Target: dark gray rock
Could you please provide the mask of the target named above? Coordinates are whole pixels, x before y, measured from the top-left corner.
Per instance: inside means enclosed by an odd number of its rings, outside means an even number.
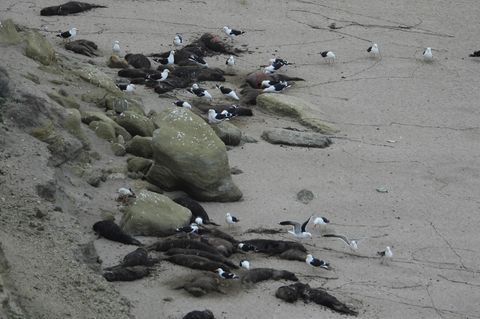
[[[312,191],[305,189],[301,189],[297,194],[297,199],[301,202],[305,204],[307,204],[314,199],[314,195]]]
[[[324,148],[329,146],[332,142],[329,138],[319,133],[311,132],[305,132],[289,129],[270,129],[263,132],[261,137],[268,142],[272,144],[280,144],[296,146],[309,147]]]
[[[46,183],[42,184],[37,184],[36,186],[36,190],[38,195],[45,200],[52,202],[56,201],[55,200],[56,190],[56,185],[55,181],[51,180]]]

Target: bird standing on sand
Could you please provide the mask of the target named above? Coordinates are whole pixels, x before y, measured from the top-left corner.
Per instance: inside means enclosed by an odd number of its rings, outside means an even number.
[[[65,40],[69,40],[69,41],[73,39],[77,34],[78,29],[74,27],[69,30],[58,34],[57,33],[57,37],[60,37]]]
[[[424,50],[423,55],[423,57],[425,61],[432,61],[433,59],[432,49],[429,47],[428,47]]]
[[[320,260],[314,257],[310,254],[309,253],[306,257],[306,263],[312,266],[316,267],[320,267],[325,269],[329,269],[330,268],[330,264],[329,263],[324,261],[325,260]]]
[[[225,219],[227,224],[232,225],[233,225],[239,222],[240,221],[237,217],[233,216],[229,213],[226,213]]]
[[[377,252],[377,256],[378,255],[382,258],[381,263],[387,263],[387,261],[393,257],[393,253],[390,247],[391,246],[387,246],[385,250]]]
[[[124,203],[128,201],[129,198],[136,198],[136,194],[134,192],[131,188],[127,188],[123,187],[117,190],[118,195],[117,200]]]
[[[234,90],[231,89],[223,86],[221,85],[216,85],[216,86],[221,92],[224,96],[235,100],[239,100],[239,98]]]
[[[226,272],[221,268],[219,268],[218,267],[217,272],[221,278],[226,279],[237,279],[238,277],[238,276],[232,273]]]
[[[333,63],[335,61],[336,57],[336,55],[331,51],[324,51],[320,53],[321,55],[325,60],[325,61],[329,63]]]
[[[250,268],[250,264],[248,260],[241,260],[239,264],[239,266],[245,269],[249,270]]]
[[[377,44],[375,43],[373,43],[372,46],[370,46],[367,50],[371,55],[375,57],[379,56],[380,52]]]
[[[278,224],[283,225],[289,225],[293,226],[293,230],[289,230],[288,232],[298,238],[303,238],[312,237],[312,234],[306,231],[306,227],[311,218],[311,215],[301,226],[300,223],[291,221],[283,221]]]
[[[234,38],[240,35],[246,33],[243,31],[237,30],[229,28],[228,26],[224,26],[223,28],[224,32],[231,38],[232,42]]]
[[[226,65],[232,67],[235,65],[235,60],[232,54],[226,61]]]
[[[198,84],[194,83],[191,88],[187,90],[189,92],[196,95],[197,97],[204,98],[208,100],[212,100],[213,98],[209,92],[205,89],[199,87]]]
[[[113,54],[117,55],[118,56],[119,56],[121,48],[120,50],[120,48],[119,41],[117,40],[113,42],[112,50]]]
[[[269,74],[271,74],[278,70],[283,66],[286,65],[282,63],[277,61],[278,62],[274,62],[270,65],[264,68],[264,73]]]
[[[173,42],[175,46],[181,46],[183,43],[183,39],[181,35],[180,34],[176,34],[174,38]]]

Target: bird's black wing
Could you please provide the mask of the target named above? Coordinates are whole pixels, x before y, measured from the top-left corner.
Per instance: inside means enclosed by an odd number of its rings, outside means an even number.
[[[301,229],[301,231],[304,232],[306,231],[306,227],[312,216],[311,216],[302,224]]]

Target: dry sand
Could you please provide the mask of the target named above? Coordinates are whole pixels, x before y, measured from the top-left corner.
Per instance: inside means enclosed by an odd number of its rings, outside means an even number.
[[[229,25],[244,29],[247,33],[235,42],[246,45],[255,53],[237,58],[237,69],[252,70],[275,54],[296,63],[285,68],[285,74],[306,78],[286,93],[303,98],[317,106],[322,119],[341,130],[328,149],[308,149],[270,145],[259,138],[264,128],[296,126],[287,120],[256,112],[254,118],[235,121],[249,135],[260,140],[257,144],[248,144],[228,151],[230,164],[244,171],[233,179],[245,194],[243,200],[235,203],[204,203],[211,217],[221,223],[227,210],[242,219],[236,234],[253,227],[269,227],[284,219],[302,220],[312,214],[326,216],[332,220],[334,231],[353,237],[375,237],[360,241],[358,253],[352,254],[340,241],[323,239],[317,234],[306,243],[313,254],[330,262],[335,269],[330,272],[310,268],[304,264],[254,256],[251,262],[254,267],[268,266],[295,271],[303,281],[315,287],[321,285],[359,310],[361,318],[480,318],[479,298],[480,246],[479,226],[480,152],[479,138],[480,64],[467,55],[478,48],[478,21],[480,6],[477,1],[255,1],[126,1],[100,0],[107,8],[67,17],[39,17],[40,8],[58,3],[47,1],[25,1],[3,0],[0,5],[0,19],[13,18],[15,22],[41,30],[48,26],[47,37],[57,44],[58,51],[64,53],[54,33],[75,26],[80,30],[79,37],[94,41],[108,54],[113,40],[120,40],[122,49],[134,53],[168,51],[175,33],[182,33],[187,42],[204,32],[221,33],[221,26]],[[132,305],[131,312],[135,318],[180,318],[189,310],[209,308],[219,318],[336,318],[340,316],[313,304],[287,304],[275,298],[274,291],[285,282],[270,282],[230,295],[214,294],[197,299],[180,290],[171,290],[168,284],[172,277],[193,272],[163,262],[153,276],[140,281],[113,285]],[[77,205],[86,213],[78,217],[80,237],[85,241],[92,237],[89,226],[101,216],[98,207],[114,209],[113,192],[123,181],[109,180],[98,190],[85,189],[94,199]],[[106,266],[114,263],[131,248],[98,239],[95,244]],[[139,93],[148,109],[159,110],[164,101],[140,88]],[[393,247],[394,257],[389,266],[381,265],[375,253],[388,245]],[[315,199],[306,206],[296,200],[296,193],[304,188],[314,191]],[[325,64],[317,53],[326,49],[335,51],[338,60],[332,65]],[[371,59],[365,51],[372,41],[379,43],[382,59]],[[424,64],[420,55],[426,46],[433,47],[434,62]],[[224,65],[225,56],[208,59],[209,65]],[[335,278],[329,280],[311,277],[316,274]],[[106,310],[96,318],[111,318]],[[376,192],[377,187],[385,187],[389,193]],[[333,21],[339,29],[331,30],[327,27]],[[73,306],[82,299],[71,296]],[[287,234],[271,238],[288,238]]]

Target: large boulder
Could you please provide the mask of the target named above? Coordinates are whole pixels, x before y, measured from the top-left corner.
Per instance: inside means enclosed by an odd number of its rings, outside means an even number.
[[[93,121],[99,121],[104,122],[111,125],[114,129],[115,131],[115,135],[121,135],[125,141],[131,140],[132,136],[124,128],[119,125],[113,120],[107,116],[102,112],[92,111],[82,111],[81,114],[81,118],[82,122],[86,124],[90,124]]]
[[[152,136],[155,128],[153,122],[148,118],[132,111],[126,111],[120,116],[116,117],[115,121],[124,128],[133,136],[137,135],[142,136]]]
[[[151,144],[152,137],[144,137],[140,136],[136,135],[138,136],[134,136],[131,140],[126,143],[126,151],[131,154],[137,156],[147,158],[152,158],[153,156],[153,150]]]
[[[90,122],[89,127],[95,132],[97,136],[101,138],[111,142],[115,141],[116,136],[114,128],[109,123],[100,121],[94,121]]]
[[[219,138],[211,128],[204,120],[187,109],[178,108],[169,108],[157,114],[153,120],[159,129],[155,130],[152,140],[152,145],[155,164],[151,168],[146,177],[149,182],[165,189],[175,188],[184,190],[197,200],[206,201],[237,201],[242,197],[242,193],[232,181],[225,144]]]
[[[235,146],[239,145],[241,141],[242,137],[242,131],[234,125],[226,121],[223,121],[217,124],[211,124],[212,129],[214,130],[217,135],[226,145]]]
[[[143,190],[138,193],[134,202],[126,209],[121,221],[120,225],[123,230],[128,233],[137,236],[168,236],[174,234],[176,228],[185,226],[189,224],[191,217],[191,212],[186,208],[177,204],[167,197],[163,195],[145,190]]]
[[[112,78],[112,77],[99,70],[96,66],[86,64],[73,69],[72,68],[72,72],[87,82],[97,86],[103,88],[108,91],[117,95],[123,94],[121,90],[117,87]]]
[[[296,146],[310,147],[323,148],[328,147],[332,143],[331,139],[319,133],[313,132],[306,132],[298,131],[290,129],[269,129],[262,132],[262,138],[272,144],[282,144]]]
[[[36,31],[31,30],[27,32],[26,43],[26,50],[25,52],[26,56],[39,62],[45,65],[50,65],[56,62],[55,52],[53,48],[47,40],[41,34]]]
[[[259,94],[256,100],[257,106],[263,109],[276,114],[293,118],[303,125],[312,129],[317,132],[329,134],[337,132],[337,130],[323,123],[317,116],[315,109],[319,108],[300,98],[283,94],[269,93]]]
[[[11,19],[9,19],[1,21],[2,25],[0,28],[0,43],[11,44],[18,44],[22,42],[22,38],[15,25]]]

